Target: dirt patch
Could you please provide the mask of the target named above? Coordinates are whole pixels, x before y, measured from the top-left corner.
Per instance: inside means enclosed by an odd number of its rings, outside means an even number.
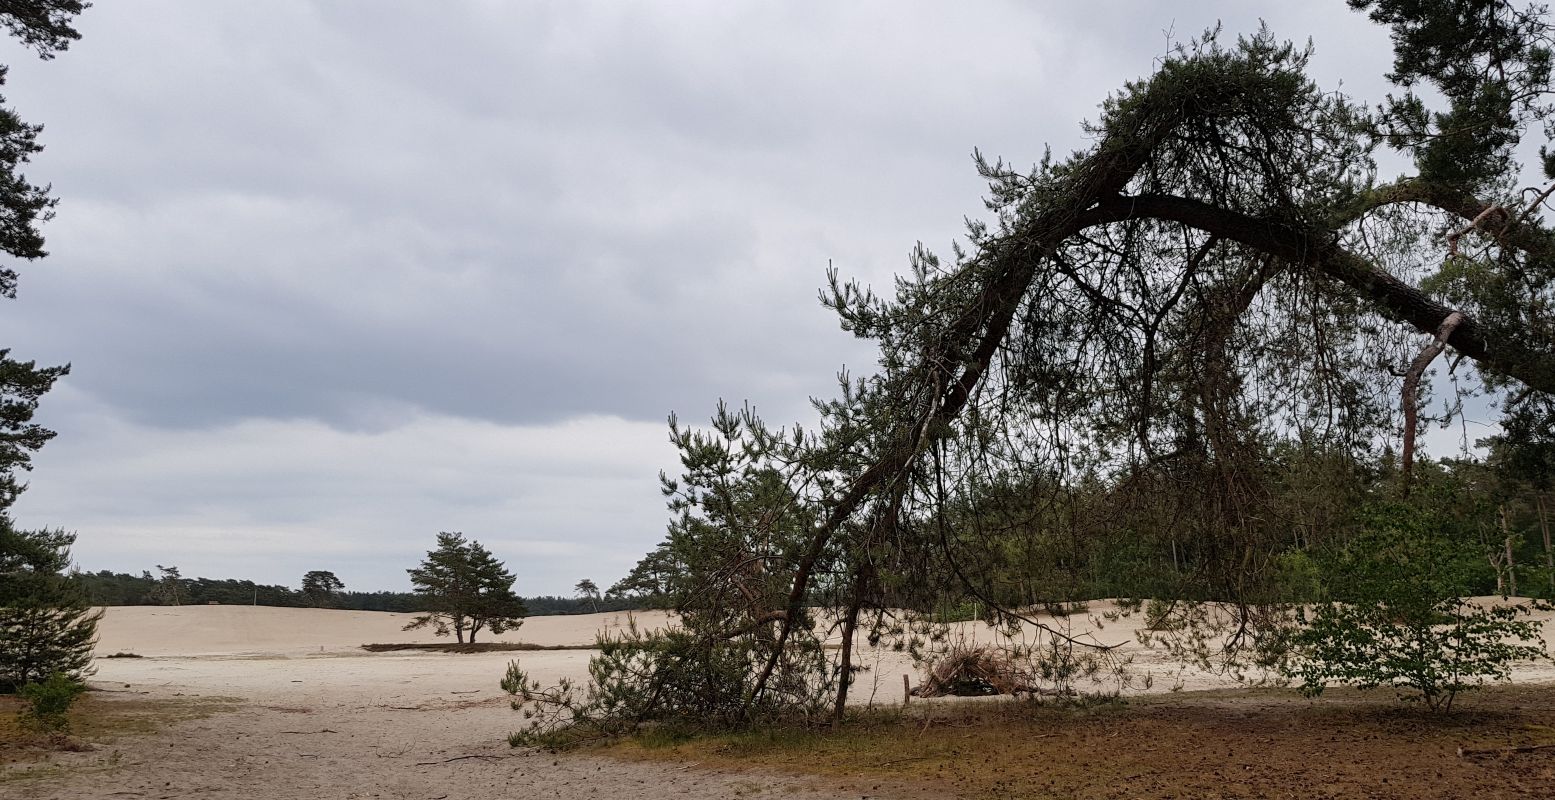
[[[721,769],[762,769],[846,779],[861,791],[881,782],[904,784],[949,796],[973,798],[1394,798],[1405,799],[1516,798],[1548,796],[1555,783],[1555,748],[1515,750],[1555,742],[1555,686],[1498,687],[1464,696],[1464,711],[1441,717],[1398,704],[1388,692],[1337,692],[1311,702],[1289,692],[1247,691],[1188,693],[1087,707],[1006,703],[923,707],[914,712],[865,717],[836,731],[783,730],[683,740],[661,731],[612,748],[612,755],[630,760],[673,760]],[[1490,752],[1460,757],[1459,748]]]
[[[628,763],[587,753],[557,754],[508,747],[504,738],[517,716],[497,699],[429,703],[411,710],[373,705],[320,703],[303,716],[288,707],[244,706],[232,712],[197,719],[178,705],[202,703],[198,698],[156,708],[189,718],[143,736],[125,736],[87,752],[46,752],[37,761],[0,765],[0,796],[22,800],[122,800],[126,798],[199,798],[203,800],[310,800],[321,797],[375,797],[399,800],[505,800],[516,797],[543,797],[564,800],[605,797],[641,798],[645,800],[710,800],[746,796],[782,797],[788,800],[825,800],[839,796],[833,782],[760,771],[687,769],[675,764]],[[146,701],[115,694],[90,713],[128,719]]]
[[[13,784],[51,775],[60,769],[59,765],[46,763],[57,754],[93,753],[131,738],[148,736],[171,725],[233,711],[240,707],[241,699],[228,697],[161,699],[96,691],[85,695],[73,705],[69,713],[70,726],[67,734],[43,735],[22,725],[17,715],[25,703],[15,696],[0,696],[0,785]]]

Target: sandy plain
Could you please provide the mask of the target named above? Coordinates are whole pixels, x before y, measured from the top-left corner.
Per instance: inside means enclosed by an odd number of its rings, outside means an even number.
[[[70,798],[413,798],[417,800],[554,797],[720,798],[742,796],[825,797],[915,797],[921,790],[874,781],[862,783],[671,764],[628,762],[586,753],[558,755],[509,748],[504,738],[521,723],[497,684],[508,662],[515,659],[546,684],[562,677],[586,678],[590,649],[461,654],[363,651],[362,643],[441,641],[426,630],[401,631],[410,614],[232,606],[110,607],[101,624],[98,654],[133,653],[141,658],[98,658],[93,684],[103,702],[150,700],[220,705],[222,712],[168,725],[152,733],[102,742],[90,751],[49,756],[66,770],[41,770],[37,764],[5,766],[0,795],[43,800]],[[1130,693],[1238,687],[1235,678],[1181,667],[1162,650],[1140,646],[1134,637],[1143,616],[1114,617],[1111,603],[1092,603],[1089,613],[1042,621],[1119,648],[1132,661]],[[670,622],[664,614],[643,612],[530,618],[521,628],[494,640],[587,648],[598,632],[618,630],[630,621],[648,629]],[[901,652],[866,647],[855,702],[861,705],[901,703],[903,674],[917,683],[919,672]],[[1518,682],[1555,682],[1555,665],[1545,662],[1520,668]],[[955,626],[952,636],[968,641],[990,641],[998,637],[979,622]],[[38,779],[13,774],[20,769],[37,771]],[[1555,636],[1555,625],[1545,625],[1546,639]]]

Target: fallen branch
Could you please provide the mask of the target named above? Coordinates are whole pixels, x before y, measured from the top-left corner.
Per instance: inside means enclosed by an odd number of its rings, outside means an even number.
[[[901,763],[913,761],[923,760],[928,758],[928,756],[913,756],[889,760],[877,763],[871,766],[877,767],[881,767]]]
[[[450,758],[439,761],[423,762],[417,762],[415,766],[422,766],[437,765],[470,759],[483,759],[498,760],[516,756],[506,756],[483,754],[470,754]]]
[[[1555,749],[1555,743],[1489,748],[1469,748],[1459,747],[1457,751],[1458,757],[1470,757],[1482,755],[1496,755],[1532,752],[1549,749]]]

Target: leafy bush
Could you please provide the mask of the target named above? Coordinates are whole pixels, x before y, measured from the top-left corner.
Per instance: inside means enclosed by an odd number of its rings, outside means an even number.
[[[29,704],[19,713],[25,725],[50,732],[63,732],[69,729],[68,712],[75,699],[87,689],[84,684],[63,672],[54,672],[46,681],[29,683],[23,686],[19,693]]]
[[[1460,597],[1472,586],[1482,560],[1476,545],[1443,523],[1436,514],[1411,506],[1391,505],[1370,513],[1366,528],[1344,548],[1325,557],[1329,599],[1298,615],[1303,627],[1294,634],[1292,659],[1285,668],[1308,696],[1318,695],[1330,682],[1368,688],[1386,685],[1405,690],[1402,698],[1421,701],[1432,710],[1449,710],[1457,693],[1492,680],[1506,680],[1513,662],[1547,656],[1537,622],[1524,618],[1533,610],[1530,604],[1477,603]]]
[[[683,724],[700,729],[730,728],[752,719],[768,719],[791,714],[820,715],[832,686],[827,680],[826,657],[820,641],[805,627],[785,652],[767,690],[760,698],[752,699],[754,677],[771,649],[757,637],[721,638],[680,629],[641,631],[633,622],[619,635],[598,637],[599,653],[589,661],[589,680],[583,687],[567,678],[548,688],[531,679],[518,662],[511,662],[500,686],[513,697],[512,707],[522,713],[526,726],[508,737],[510,745],[558,748],[632,731],[645,722]]]

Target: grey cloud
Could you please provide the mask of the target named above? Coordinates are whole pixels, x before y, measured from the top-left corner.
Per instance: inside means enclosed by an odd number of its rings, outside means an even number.
[[[1378,95],[1387,39],[1340,3],[998,3],[909,7],[896,3],[586,3],[176,2],[98,3],[82,19],[83,40],[54,62],[40,63],[13,47],[6,98],[26,119],[44,122],[47,149],[28,172],[63,198],[44,263],[23,265],[21,298],[0,308],[0,340],[25,357],[76,366],[39,415],[62,433],[44,452],[20,511],[37,523],[80,527],[87,565],[145,565],[189,551],[185,573],[238,574],[251,565],[273,581],[314,566],[288,548],[327,547],[379,585],[395,585],[433,530],[466,527],[569,575],[597,559],[619,568],[654,543],[664,522],[652,475],[669,461],[661,421],[671,410],[699,422],[718,399],[751,400],[774,422],[808,417],[807,395],[831,396],[837,368],[868,369],[872,350],[844,335],[815,299],[827,265],[885,287],[918,239],[941,251],[982,208],[971,148],[1026,164],[1085,145],[1079,122],[1124,81],[1149,73],[1171,27],[1181,41],[1223,17],[1229,33],[1251,30],[1263,13],[1278,34],[1317,37],[1316,74]],[[590,458],[449,458],[425,476],[414,467],[438,447],[478,451],[483,440],[517,446],[547,436],[571,437]],[[611,441],[631,429],[630,465],[611,460]],[[255,430],[274,438],[279,449],[256,448]]]

